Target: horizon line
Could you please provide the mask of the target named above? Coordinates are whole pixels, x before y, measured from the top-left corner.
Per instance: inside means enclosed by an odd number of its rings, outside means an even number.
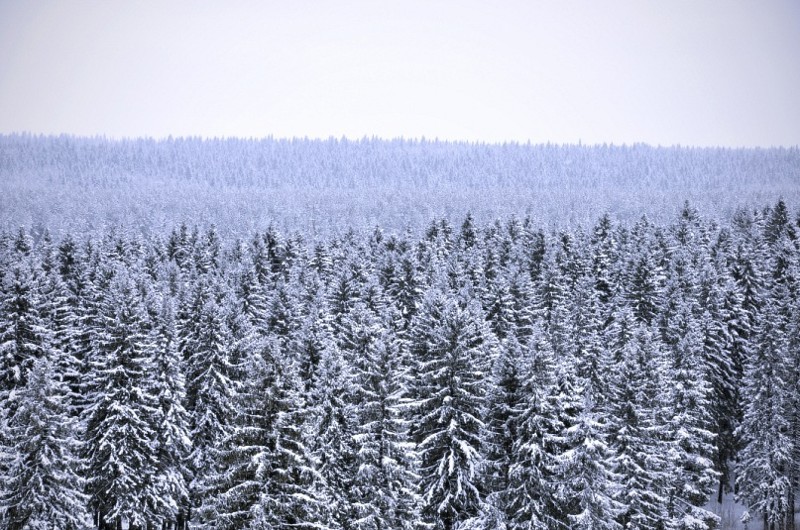
[[[386,143],[399,142],[414,144],[426,143],[448,145],[488,146],[558,147],[611,148],[644,147],[656,149],[698,149],[721,150],[793,150],[800,149],[800,144],[762,145],[706,145],[674,143],[670,144],[652,143],[646,141],[622,142],[607,141],[587,143],[579,139],[574,142],[565,142],[511,139],[507,140],[455,139],[448,138],[428,137],[424,135],[411,137],[401,136],[388,137],[376,135],[365,135],[357,137],[345,135],[313,136],[281,136],[270,134],[261,136],[245,135],[123,135],[119,136],[100,133],[95,134],[14,131],[0,133],[0,138],[17,137],[50,138],[64,138],[103,141],[110,143],[118,143],[141,140],[161,142],[187,140],[214,141],[227,141],[231,140],[293,142],[303,141],[314,142],[338,142],[347,143],[380,142]]]

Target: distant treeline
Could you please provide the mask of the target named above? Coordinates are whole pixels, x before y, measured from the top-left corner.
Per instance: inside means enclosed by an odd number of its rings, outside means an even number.
[[[263,229],[269,224],[296,226],[301,223],[315,230],[343,229],[354,224],[390,228],[421,227],[427,219],[444,216],[456,223],[469,210],[481,222],[513,214],[530,215],[541,221],[592,223],[598,212],[607,211],[622,219],[634,219],[646,212],[652,219],[665,219],[674,214],[686,198],[705,210],[728,216],[739,206],[799,198],[800,156],[799,148],[745,149],[595,145],[481,144],[419,140],[202,139],[198,138],[113,140],[66,136],[0,135],[0,227],[43,225],[93,229],[118,223],[159,228],[181,219],[201,218],[216,223],[222,233]]]

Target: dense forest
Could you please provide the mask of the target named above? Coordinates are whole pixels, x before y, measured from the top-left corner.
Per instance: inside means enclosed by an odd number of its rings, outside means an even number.
[[[351,227],[361,231],[378,225],[386,231],[423,230],[432,218],[444,218],[455,226],[470,212],[481,225],[512,216],[529,217],[538,223],[589,227],[604,211],[625,222],[634,222],[645,212],[654,222],[668,223],[686,199],[708,215],[729,219],[738,208],[773,204],[781,197],[790,204],[800,203],[800,148],[746,149],[621,145],[487,144],[430,140],[264,139],[218,138],[120,139],[13,134],[0,137],[0,227],[11,231],[20,226],[85,233],[122,225],[139,232],[165,232],[184,220],[215,224],[221,236],[246,238],[271,224],[285,233],[300,230],[309,237],[340,235]]]
[[[72,231],[73,224],[42,223],[34,230],[7,228],[0,233],[0,526],[7,529],[322,529],[349,530],[714,529],[720,524],[706,502],[731,491],[748,507],[748,518],[771,530],[793,529],[800,465],[800,222],[787,199],[729,213],[688,203],[667,219],[605,215],[580,228],[507,215],[497,221],[441,218],[418,229],[357,229],[311,238],[305,230],[224,228],[201,222],[144,230],[124,224]],[[26,165],[53,163],[52,178],[83,179],[158,153],[162,143],[130,142],[92,155],[92,140],[3,137],[1,166],[19,205]],[[786,187],[797,184],[797,150],[738,151],[722,156],[715,150],[662,150],[640,147],[654,160],[667,159],[675,174],[696,174],[674,161],[734,162],[721,169],[742,177],[751,161],[767,182],[783,170]],[[553,149],[553,160],[588,152],[588,148],[511,147],[521,157]],[[181,165],[193,154],[177,154],[172,170],[185,179],[206,177]],[[301,178],[312,159],[300,156],[277,167],[298,167],[288,178]],[[247,141],[209,144],[243,149],[242,164],[252,162]],[[503,147],[476,149],[483,168]],[[109,187],[122,186],[123,171],[107,171]],[[255,173],[224,167],[219,172],[245,180]],[[72,176],[71,152],[90,164]],[[266,143],[286,155],[294,144]],[[514,174],[515,155],[503,158],[510,175]],[[607,148],[615,157],[627,157],[628,148]],[[615,177],[636,179],[646,167]],[[302,149],[325,148],[329,144],[307,142]],[[179,143],[188,153],[202,142]],[[732,178],[731,191],[749,187]],[[603,157],[582,160],[583,169]]]

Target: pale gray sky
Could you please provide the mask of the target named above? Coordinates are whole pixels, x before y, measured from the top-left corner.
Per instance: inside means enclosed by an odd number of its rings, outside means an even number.
[[[270,1],[130,1],[0,0],[0,132],[64,133],[113,136],[344,136],[417,137],[494,141],[650,143],[739,146],[800,145],[800,2],[793,0],[538,0]]]

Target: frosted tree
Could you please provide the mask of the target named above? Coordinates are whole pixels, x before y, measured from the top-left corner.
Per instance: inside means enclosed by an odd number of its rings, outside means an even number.
[[[314,382],[311,392],[311,404],[313,408],[314,422],[312,429],[314,442],[313,453],[318,472],[320,477],[325,509],[323,520],[329,527],[348,529],[358,520],[353,491],[357,462],[356,457],[357,449],[354,437],[356,426],[355,407],[348,398],[352,392],[352,374],[339,349],[333,341],[329,341],[322,346],[319,363],[314,374]]]
[[[737,444],[734,431],[740,416],[739,391],[741,384],[741,359],[738,359],[735,344],[737,339],[731,334],[731,327],[739,315],[739,304],[732,296],[735,292],[735,286],[725,270],[720,271],[712,264],[708,260],[704,260],[701,266],[699,284],[699,312],[698,325],[703,346],[702,351],[702,359],[707,371],[707,376],[710,387],[709,404],[712,421],[711,429],[714,433],[716,446],[715,469],[720,472],[720,479],[717,500],[721,502],[723,492],[730,489],[731,474],[730,463],[736,454]]]
[[[42,355],[44,337],[47,333],[42,309],[43,303],[37,279],[41,272],[37,273],[35,265],[22,258],[20,263],[15,265],[4,275],[0,297],[0,397],[2,401],[8,403],[10,392],[25,385],[28,373],[36,359]]]
[[[271,360],[279,362],[270,370],[257,372],[269,376],[270,392],[266,395],[262,415],[270,421],[265,425],[269,432],[264,450],[257,460],[259,466],[256,474],[261,484],[261,488],[258,503],[251,509],[252,515],[251,527],[255,529],[277,529],[282,528],[319,529],[325,512],[324,499],[320,485],[320,477],[315,465],[311,449],[311,442],[307,430],[310,412],[303,398],[303,385],[298,376],[297,361],[290,357],[275,357]]]
[[[632,308],[637,319],[649,325],[656,317],[663,280],[663,269],[657,248],[652,226],[646,217],[636,223],[631,233],[632,245],[627,253],[626,280],[624,287],[625,298]]]
[[[616,234],[609,215],[605,213],[595,225],[591,240],[591,272],[595,282],[594,289],[601,304],[608,304],[617,292],[617,275],[614,267],[617,260],[618,246]]]
[[[48,341],[50,346],[58,350],[61,354],[53,360],[59,363],[57,371],[67,384],[70,391],[67,404],[75,417],[79,416],[81,399],[80,392],[80,383],[82,375],[83,361],[79,347],[78,332],[80,328],[79,323],[79,302],[56,271],[51,271],[46,277],[43,283],[42,290],[43,301],[41,314],[45,318],[48,330],[50,330]]]
[[[661,420],[665,394],[665,383],[661,375],[665,368],[663,352],[652,332],[644,325],[636,322],[632,310],[623,306],[616,310],[615,321],[622,328],[628,330],[629,335],[616,343],[619,351],[614,354],[619,359],[610,373],[611,397],[607,416],[609,439],[609,447],[612,452],[613,470],[619,481],[618,499],[624,508],[617,519],[623,528],[662,528],[668,520],[668,508],[669,462],[666,457],[668,446],[663,438]]]
[[[566,357],[562,357],[555,369],[551,401],[555,429],[543,437],[550,494],[544,513],[551,525],[586,528],[618,528],[615,518],[620,509],[614,497],[617,489],[616,480],[611,470],[613,465],[606,441],[605,425],[601,423],[593,401],[593,392],[586,389],[590,382],[579,376],[575,358],[568,353]]]
[[[594,409],[590,396],[583,399],[576,416],[556,440],[567,449],[557,454],[552,464],[555,486],[554,495],[560,509],[560,517],[570,529],[605,529],[609,530],[622,528],[615,518],[623,511],[623,507],[617,500],[618,478],[611,470],[612,466],[610,450],[604,440],[606,427],[601,423],[599,415]]]
[[[553,510],[553,486],[550,468],[553,456],[547,442],[550,436],[557,434],[559,429],[555,399],[555,363],[554,352],[540,324],[535,324],[527,353],[527,361],[522,366],[521,390],[525,400],[522,404],[517,435],[513,443],[507,504],[507,509],[510,515],[512,529],[550,529],[555,522],[550,515]]]
[[[486,400],[486,431],[484,449],[486,463],[484,492],[486,496],[486,500],[497,512],[495,517],[510,520],[513,514],[510,506],[512,466],[515,460],[515,444],[519,437],[520,423],[528,397],[524,387],[527,375],[524,371],[526,364],[526,352],[513,335],[501,343],[493,368]]]
[[[676,344],[668,345],[669,367],[665,382],[669,392],[666,399],[668,417],[666,428],[667,438],[670,448],[670,468],[673,478],[670,488],[670,516],[677,527],[691,529],[714,528],[718,522],[718,517],[703,508],[712,492],[719,476],[713,467],[716,449],[710,405],[711,388],[702,356],[702,336],[698,326],[687,307],[681,306],[670,321],[670,328],[680,338]]]
[[[757,340],[747,361],[745,370],[744,415],[738,434],[744,445],[739,455],[737,481],[738,495],[752,510],[763,515],[765,529],[782,528],[792,517],[793,486],[792,482],[795,471],[796,441],[794,437],[796,417],[796,386],[794,361],[791,318],[796,315],[792,305],[795,297],[790,290],[790,284],[775,267],[773,282],[762,312],[770,317],[762,319],[757,329]]]
[[[416,304],[420,294],[420,275],[417,263],[412,252],[409,248],[410,244],[407,240],[403,239],[396,244],[396,248],[391,253],[392,258],[389,264],[391,268],[387,273],[385,292],[399,310],[407,327],[416,312]]]
[[[437,287],[427,294],[415,320],[412,342],[415,355],[417,381],[414,390],[414,433],[420,459],[419,482],[423,505],[422,516],[428,523],[444,530],[450,530],[476,514],[481,504],[482,440],[484,426],[482,416],[490,361],[495,357],[496,341],[486,327],[481,309],[473,303],[462,304],[455,296],[449,296]]]
[[[159,493],[158,511],[169,521],[174,521],[177,528],[182,529],[188,514],[188,481],[191,477],[188,460],[192,447],[190,435],[190,418],[184,406],[186,398],[186,386],[182,360],[178,348],[178,340],[175,315],[172,300],[166,297],[160,302],[159,312],[151,333],[151,342],[153,346],[153,357],[152,366],[153,374],[151,391],[157,400],[158,406],[154,428],[157,442],[157,470],[154,484]]]
[[[212,286],[208,295],[201,295],[201,305],[193,316],[185,337],[184,352],[189,355],[187,361],[187,410],[190,415],[191,438],[193,445],[190,461],[193,476],[191,488],[195,506],[205,496],[206,480],[213,469],[213,451],[230,431],[236,388],[232,379],[233,363],[231,358],[233,339],[222,307],[218,302]]]
[[[143,302],[134,282],[125,270],[120,269],[116,273],[102,304],[102,330],[96,339],[97,353],[92,364],[91,401],[85,412],[86,428],[84,449],[86,461],[87,490],[96,523],[100,529],[111,528],[124,522],[136,529],[160,522],[161,515],[158,511],[161,493],[156,486],[157,462],[157,441],[154,422],[158,415],[158,401],[152,393],[153,351],[145,325],[148,319]]]
[[[226,434],[219,442],[209,448],[210,470],[205,479],[204,497],[197,514],[204,528],[219,528],[223,529],[246,528],[253,523],[264,488],[265,472],[274,449],[276,411],[271,405],[278,399],[276,386],[281,384],[281,362],[277,340],[257,339],[243,347],[243,359],[237,369],[239,389],[232,401],[233,408],[228,413],[232,418]]]
[[[0,489],[0,521],[6,529],[61,528],[68,530],[81,530],[90,528],[91,519],[86,509],[88,498],[83,492],[85,481],[81,475],[82,462],[79,456],[79,445],[77,427],[70,415],[68,387],[57,371],[57,363],[50,358],[58,358],[59,351],[49,348],[47,353],[35,361],[26,385],[18,391],[16,412],[10,422],[7,436],[11,444],[8,470],[3,473]]]
[[[416,516],[416,493],[413,486],[413,451],[407,435],[408,426],[404,416],[404,407],[407,379],[405,346],[390,332],[393,322],[402,319],[388,310],[382,315],[377,314],[358,301],[343,321],[343,328],[340,338],[344,356],[351,361],[353,382],[348,394],[355,418],[353,437],[356,448],[356,472],[353,487],[353,500],[357,519],[352,522],[355,528],[373,529],[410,527]]]
[[[262,334],[266,333],[269,314],[267,305],[268,301],[266,290],[258,280],[258,277],[253,267],[249,267],[239,273],[237,280],[236,293],[236,299],[238,303],[236,314],[245,319],[246,323],[241,324],[252,329],[247,330],[258,334]]]
[[[486,293],[484,296],[486,313],[486,317],[494,333],[498,338],[503,339],[516,331],[516,317],[513,298],[506,278],[503,276],[488,282],[486,289]]]
[[[576,375],[582,379],[585,392],[589,395],[593,405],[601,408],[605,406],[608,396],[608,387],[609,351],[603,342],[602,331],[604,323],[599,299],[593,287],[596,281],[591,275],[585,275],[578,280],[568,302],[570,318],[568,322],[571,326],[565,327],[566,333],[570,335],[570,345],[575,349],[568,353],[574,356]]]

